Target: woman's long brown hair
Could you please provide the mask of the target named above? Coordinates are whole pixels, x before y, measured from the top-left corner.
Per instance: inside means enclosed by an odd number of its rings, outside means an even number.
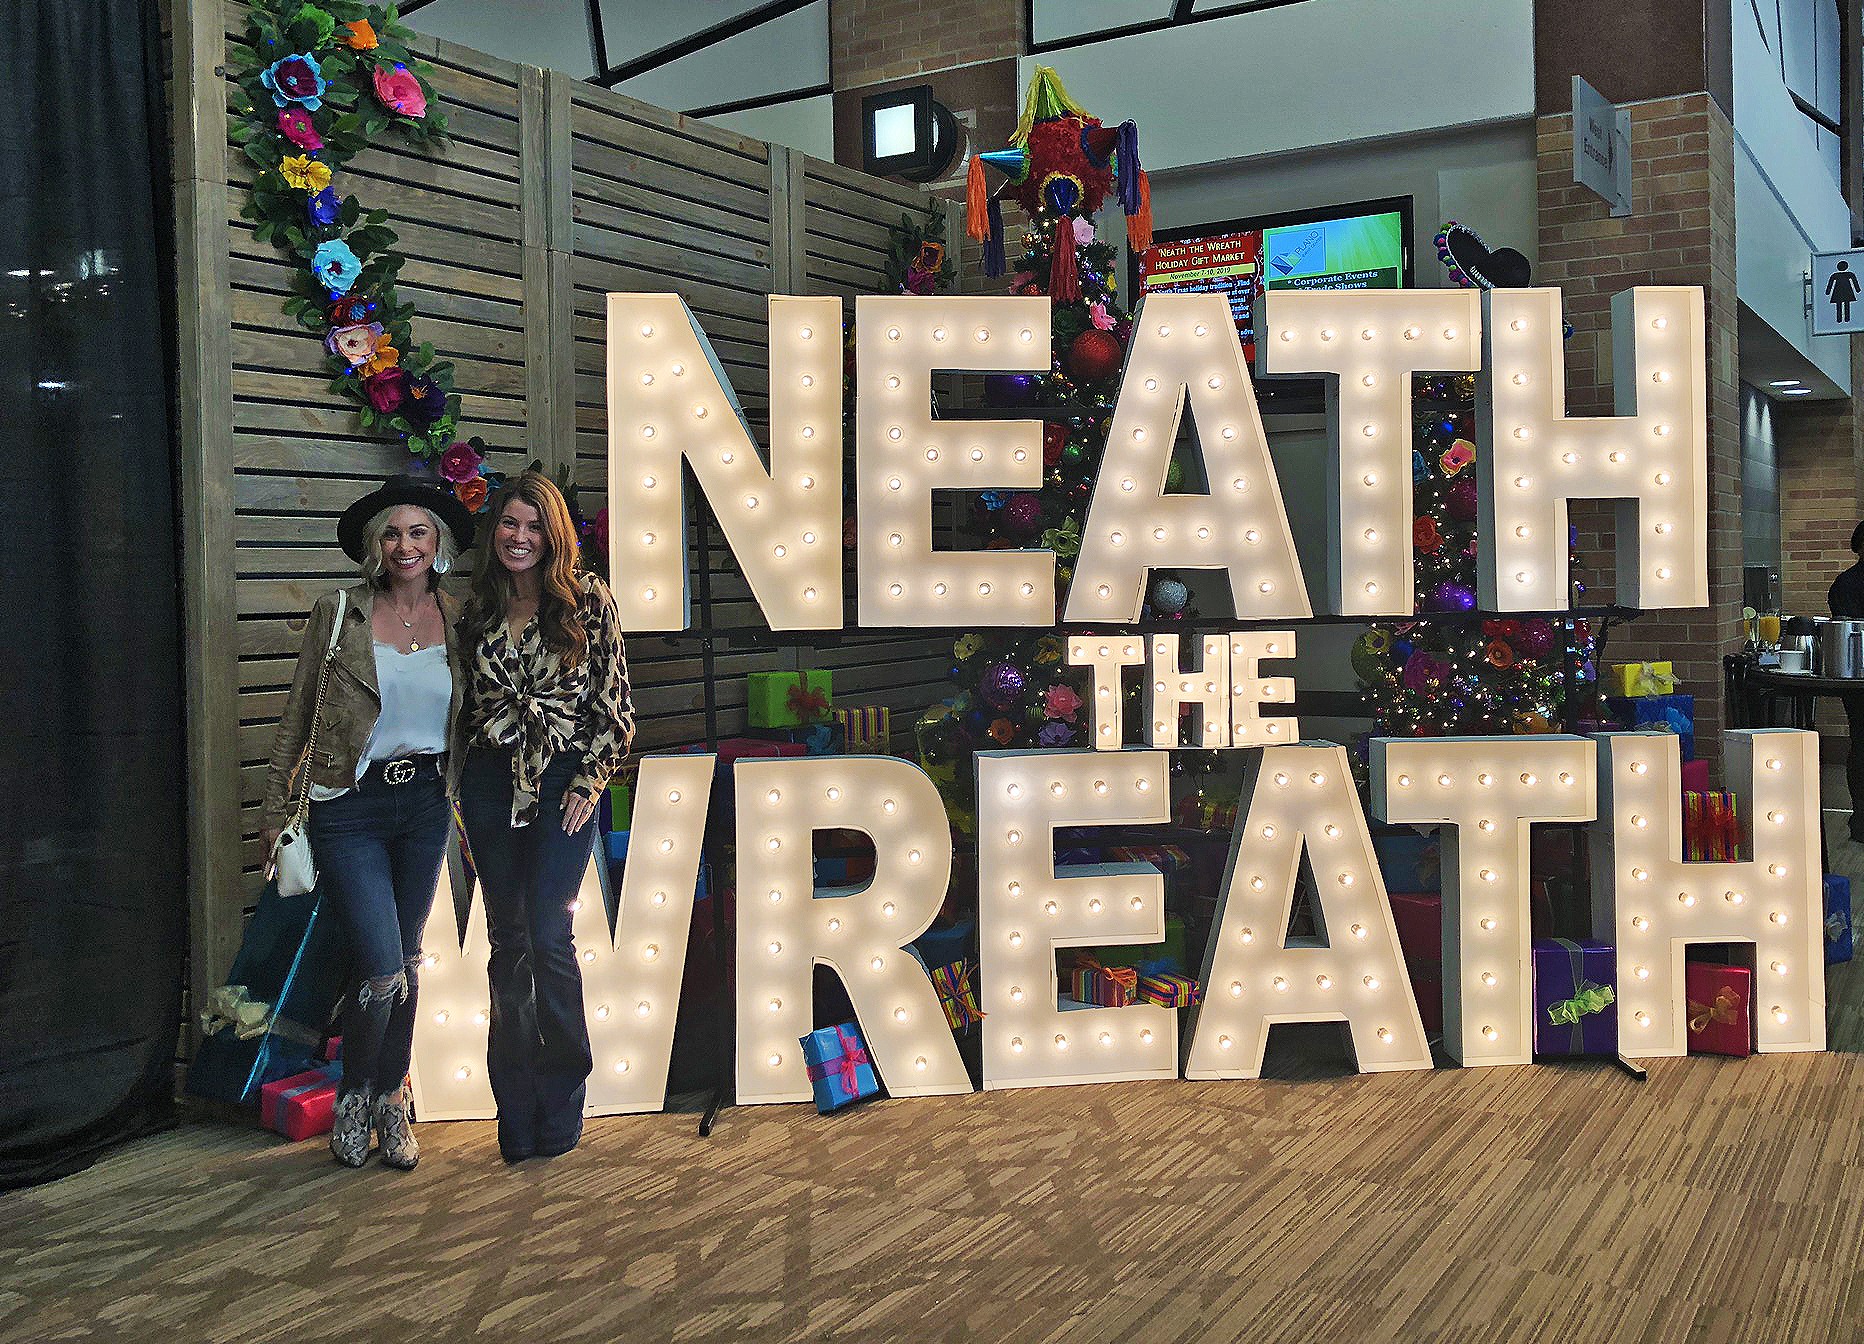
[[[503,618],[515,589],[509,572],[498,556],[495,540],[497,525],[513,500],[523,501],[539,511],[549,552],[542,562],[543,574],[538,610],[539,627],[546,644],[572,668],[582,662],[588,638],[577,615],[582,593],[576,577],[580,546],[567,503],[554,483],[543,473],[527,470],[512,478],[493,497],[486,515],[493,533],[484,544],[483,557],[474,574],[465,620],[468,635],[474,641]]]

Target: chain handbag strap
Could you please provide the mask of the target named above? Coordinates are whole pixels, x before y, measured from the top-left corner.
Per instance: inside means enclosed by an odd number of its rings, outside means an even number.
[[[300,773],[297,803],[292,820],[293,826],[302,826],[306,820],[310,782],[309,777],[317,734],[335,652],[340,639],[341,630],[347,607],[347,590],[339,590],[336,613],[320,671],[318,692]]]

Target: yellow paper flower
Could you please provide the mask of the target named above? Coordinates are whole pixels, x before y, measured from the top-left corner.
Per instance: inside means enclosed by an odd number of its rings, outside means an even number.
[[[361,364],[357,365],[355,370],[358,376],[365,378],[373,376],[399,364],[399,352],[384,339],[376,348],[371,356]]]
[[[1048,665],[1058,663],[1063,652],[1061,642],[1057,637],[1044,635],[1038,640],[1035,646],[1036,662],[1040,665]]]
[[[279,165],[279,171],[289,185],[309,193],[315,193],[329,186],[332,176],[329,165],[319,160],[312,159],[305,155],[286,156]]]
[[[356,50],[369,50],[378,47],[378,40],[371,24],[367,19],[344,23],[344,27],[348,30],[348,35],[344,40],[347,46]]]
[[[981,638],[973,634],[967,634],[954,643],[954,652],[960,661],[967,660],[976,654],[982,646]]]

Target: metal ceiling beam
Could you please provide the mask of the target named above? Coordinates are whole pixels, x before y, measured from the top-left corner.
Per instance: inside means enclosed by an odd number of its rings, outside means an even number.
[[[771,0],[723,22],[708,27],[612,68],[602,63],[593,82],[610,88],[725,40],[823,1],[819,0]],[[591,0],[592,12],[599,23],[599,0]]]

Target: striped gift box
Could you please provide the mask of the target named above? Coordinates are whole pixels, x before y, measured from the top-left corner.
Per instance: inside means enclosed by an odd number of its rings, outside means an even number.
[[[973,968],[968,962],[960,961],[931,970],[930,975],[948,1024],[954,1030],[960,1030],[984,1018],[973,979]]]
[[[1197,1004],[1200,998],[1199,986],[1194,979],[1176,974],[1164,974],[1139,976],[1137,986],[1137,996],[1140,1001],[1167,1007],[1188,1007]]]
[[[861,706],[837,706],[832,710],[833,718],[844,727],[846,738],[845,751],[850,754],[886,753],[890,745],[890,709],[884,706],[865,705]]]
[[[1091,964],[1077,967],[1073,975],[1073,997],[1080,1002],[1105,1007],[1122,1007],[1134,1002],[1140,978],[1136,970],[1129,967],[1109,968]]]

